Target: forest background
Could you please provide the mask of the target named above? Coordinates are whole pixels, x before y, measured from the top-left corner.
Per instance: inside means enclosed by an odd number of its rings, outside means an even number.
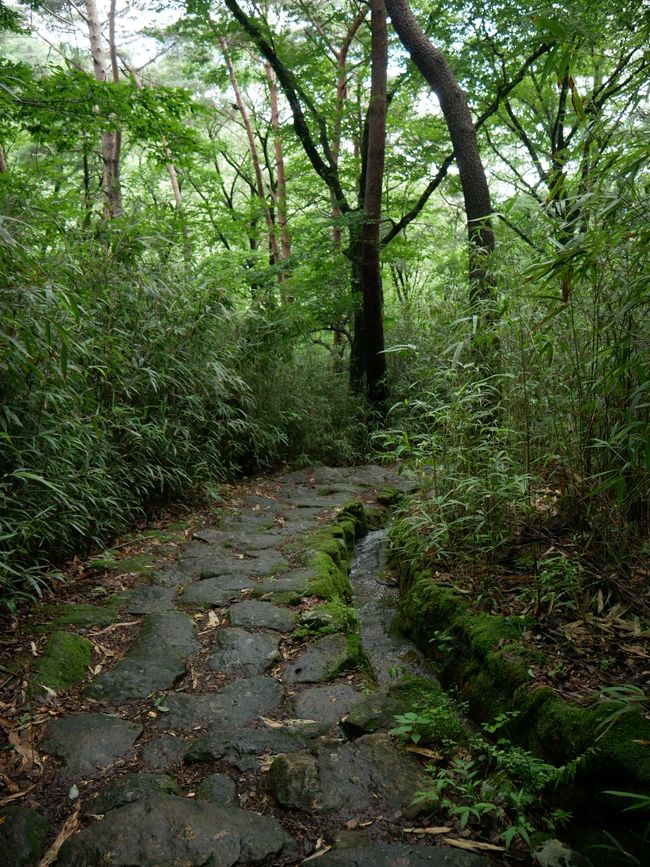
[[[508,560],[517,544],[534,536],[535,604],[578,606],[599,613],[625,599],[647,617],[650,599],[629,582],[649,553],[650,446],[648,85],[650,10],[631,2],[571,0],[562,3],[414,1],[410,8],[429,41],[387,27],[383,2],[288,0],[163,3],[151,19],[145,7],[37,0],[0,6],[0,595],[6,608],[40,595],[65,559],[93,549],[169,502],[218,495],[218,483],[282,464],[349,463],[371,459],[399,460],[421,472],[424,487],[402,519],[411,527],[407,555],[430,564],[467,564],[470,571]],[[409,21],[407,3],[386,2],[393,23]]]

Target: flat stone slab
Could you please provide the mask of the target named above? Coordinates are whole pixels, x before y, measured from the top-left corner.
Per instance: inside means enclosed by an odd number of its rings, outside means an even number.
[[[277,801],[283,806],[299,810],[312,809],[319,813],[339,813],[341,817],[383,814],[389,821],[405,817],[411,818],[430,809],[426,804],[412,805],[415,792],[430,789],[430,782],[419,762],[413,755],[395,744],[387,734],[366,735],[352,743],[339,744],[335,740],[312,751],[280,756],[274,761],[269,772],[269,786]]]
[[[198,531],[193,535],[193,539],[201,541],[207,544],[220,546],[227,549],[231,548],[253,552],[276,547],[279,541],[276,534],[267,532],[260,532],[256,529],[250,533],[243,532],[239,523],[234,530],[221,529],[217,530],[209,528]]]
[[[13,867],[32,867],[40,862],[44,850],[49,828],[47,820],[33,809],[13,805],[0,809],[0,852],[4,863]]]
[[[264,628],[284,632],[290,632],[296,625],[296,615],[288,610],[274,605],[268,602],[256,600],[247,600],[231,606],[229,612],[230,621],[233,626],[253,628]]]
[[[278,728],[264,726],[259,728],[245,728],[240,730],[228,731],[221,729],[210,734],[200,737],[190,746],[185,755],[185,763],[225,761],[242,771],[258,769],[260,756],[292,753],[305,749],[314,739],[323,734],[323,727],[313,726],[285,726]]]
[[[188,582],[188,576],[179,569],[176,563],[152,572],[147,578],[152,586],[168,587],[172,587],[176,588]]]
[[[205,778],[198,788],[196,794],[198,799],[205,800],[210,802],[219,806],[229,806],[234,804],[236,796],[236,787],[234,781],[224,774],[218,773],[214,773]]]
[[[234,600],[239,599],[241,590],[254,588],[256,584],[255,579],[241,575],[232,575],[204,579],[191,584],[186,587],[179,601],[183,605],[216,606],[223,606]]]
[[[363,696],[349,684],[338,683],[329,685],[314,687],[304,690],[295,697],[293,704],[295,715],[298,719],[314,720],[330,724],[336,722],[346,715],[350,710]]]
[[[167,586],[152,586],[139,588],[129,593],[124,607],[126,612],[133,615],[153,614],[166,612],[174,610],[174,600],[177,589],[172,585]]]
[[[291,604],[298,603],[306,593],[309,581],[314,578],[314,571],[306,568],[292,570],[274,578],[268,578],[259,583],[254,589],[252,595],[257,598],[272,602],[276,599],[285,600],[291,600]]]
[[[195,637],[195,624],[188,615],[178,612],[149,615],[144,621],[141,634],[135,646],[113,670],[101,674],[86,690],[86,694],[94,698],[104,698],[116,704],[132,699],[144,698],[157,690],[170,688],[185,672],[187,658],[202,646]]]
[[[138,801],[111,811],[104,819],[89,826],[67,841],[61,849],[57,863],[69,867],[86,867],[90,864],[100,867],[131,867],[136,864],[140,867],[171,867],[175,865],[201,865],[212,864],[219,867],[260,862],[279,854],[293,842],[275,819],[229,807],[221,807],[208,802],[175,797],[163,797]]]
[[[281,658],[278,650],[280,638],[277,634],[269,632],[252,632],[238,627],[226,627],[218,630],[216,636],[216,651],[209,659],[208,663],[211,668],[224,673],[233,675],[248,676],[264,672]]]
[[[76,776],[95,777],[105,768],[117,759],[129,754],[143,729],[142,725],[124,720],[116,716],[101,714],[73,714],[56,719],[48,725],[45,737],[41,743],[41,749],[62,759],[64,763],[64,772],[66,776]]]
[[[150,797],[180,794],[178,786],[171,776],[149,773],[128,773],[112,781],[99,792],[95,798],[85,804],[85,812],[92,814],[103,814],[130,803]]]
[[[322,682],[332,678],[351,661],[351,657],[346,636],[340,633],[336,633],[324,637],[311,646],[296,659],[286,667],[283,678],[288,683],[305,683]]]
[[[284,691],[282,685],[273,678],[262,676],[238,679],[218,692],[200,695],[191,695],[179,693],[169,695],[165,701],[170,711],[160,717],[159,723],[169,729],[185,729],[190,730],[203,726],[230,728],[244,726],[257,716],[265,714],[276,708],[283,701]]]
[[[387,843],[380,843],[333,849],[317,860],[322,867],[398,867],[459,867],[486,867],[490,861],[478,855],[456,849],[413,844]]]
[[[181,764],[190,741],[167,734],[163,734],[147,743],[142,750],[141,757],[145,766],[155,770],[166,770]]]
[[[289,568],[290,564],[281,553],[273,549],[253,550],[249,552],[251,556],[235,556],[230,549],[218,548],[202,543],[195,542],[190,544],[178,562],[180,569],[189,576],[198,576],[205,578],[236,574],[250,576],[266,576]],[[201,546],[195,549],[192,545]]]

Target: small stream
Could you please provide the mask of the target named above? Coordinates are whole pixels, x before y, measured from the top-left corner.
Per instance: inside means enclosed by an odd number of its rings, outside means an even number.
[[[353,588],[353,605],[359,618],[361,641],[379,684],[384,684],[398,677],[411,676],[423,676],[437,680],[435,673],[418,648],[393,627],[398,607],[398,587],[385,576],[387,540],[387,529],[381,529],[368,533],[357,545],[355,558],[352,563],[350,577]]]

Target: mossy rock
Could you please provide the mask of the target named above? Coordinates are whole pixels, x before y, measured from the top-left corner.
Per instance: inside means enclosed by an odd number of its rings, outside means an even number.
[[[48,823],[45,818],[35,811],[25,807],[12,805],[0,809],[0,850],[4,863],[13,867],[30,867],[39,863],[45,848],[46,841],[49,831]]]
[[[335,599],[305,612],[302,616],[300,621],[302,630],[308,635],[323,635],[336,632],[355,633],[358,628],[358,618],[354,609],[339,600]],[[300,628],[295,633],[300,634]]]
[[[41,655],[36,663],[31,681],[30,690],[31,694],[40,694],[44,692],[43,686],[58,692],[80,682],[84,679],[92,658],[92,645],[90,641],[74,633],[62,631],[55,631],[50,636]]]
[[[309,567],[314,570],[314,577],[309,580],[306,586],[305,596],[312,596],[329,601],[339,599],[350,601],[352,593],[352,587],[349,579],[347,561],[344,567],[340,565],[326,551],[317,551],[310,556],[308,562]]]
[[[597,775],[601,789],[621,787],[647,787],[650,783],[650,722],[637,712],[625,712],[604,735],[602,722],[612,711],[612,705],[582,706],[565,700],[548,688],[531,690],[530,666],[539,660],[535,653],[522,645],[519,638],[526,624],[521,618],[502,617],[473,611],[469,603],[451,588],[437,584],[427,572],[411,570],[400,606],[400,628],[422,648],[430,652],[432,640],[440,629],[454,637],[456,644],[438,660],[443,683],[455,685],[462,700],[467,701],[472,716],[481,721],[493,720],[497,714],[507,711],[519,711],[518,717],[507,729],[517,741],[554,764],[564,765],[583,755],[596,754],[594,762],[584,761],[581,772],[583,780]]]
[[[49,606],[44,610],[55,626],[73,626],[86,627],[97,626],[102,627],[110,625],[117,620],[119,605],[122,597],[114,597],[105,605],[66,603]]]
[[[377,493],[376,498],[377,502],[381,505],[390,508],[392,508],[400,502],[405,497],[402,493],[394,487],[386,486]]]
[[[365,508],[367,522],[367,526],[369,531],[381,529],[385,527],[389,520],[390,516],[390,511],[382,506],[371,506]]]

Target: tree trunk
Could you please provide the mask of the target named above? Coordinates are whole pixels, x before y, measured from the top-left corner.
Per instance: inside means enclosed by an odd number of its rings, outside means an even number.
[[[474,304],[490,297],[492,293],[492,286],[489,274],[489,259],[494,247],[494,236],[490,221],[491,209],[490,196],[485,173],[478,149],[474,124],[465,94],[460,87],[448,62],[442,54],[428,39],[418,24],[406,0],[385,0],[387,10],[397,34],[415,64],[438,98],[450,135],[463,191],[467,220],[469,242],[470,302]]]
[[[255,178],[257,195],[260,201],[268,233],[268,239],[274,265],[277,270],[277,281],[282,287],[281,260],[280,250],[276,236],[274,220],[266,196],[266,186],[264,182],[261,165],[254,136],[254,132],[246,106],[244,102],[225,38],[220,36],[219,42],[226,64],[230,80],[235,96],[236,104],[241,115],[247,137]],[[279,289],[284,302],[283,289]]]
[[[387,99],[387,70],[388,48],[385,0],[370,0],[371,20],[371,87],[368,123],[367,163],[362,231],[362,252],[361,267],[365,337],[367,392],[371,404],[381,417],[386,414],[386,360],[384,352],[384,342],[382,300],[382,285],[380,261],[380,224],[385,155]]]
[[[119,166],[121,139],[119,131],[103,133],[101,141],[101,155],[103,167],[102,176],[102,185],[105,216],[114,217],[123,215],[119,174]],[[101,34],[101,25],[96,0],[87,0],[86,8],[90,45],[95,79],[100,82],[108,82],[108,75]],[[114,27],[115,11],[115,0],[111,0],[109,19],[110,44],[112,71],[114,76],[118,71],[115,56],[115,31]]]
[[[287,209],[287,195],[286,174],[281,134],[281,129],[279,113],[277,84],[275,74],[268,60],[265,65],[266,72],[269,83],[269,89],[271,109],[271,121],[274,137],[274,149],[277,180],[277,189],[275,197],[278,224],[280,228],[281,252],[281,260],[285,262],[291,258],[291,244],[288,226]],[[278,275],[284,280],[286,276],[285,272]]]

